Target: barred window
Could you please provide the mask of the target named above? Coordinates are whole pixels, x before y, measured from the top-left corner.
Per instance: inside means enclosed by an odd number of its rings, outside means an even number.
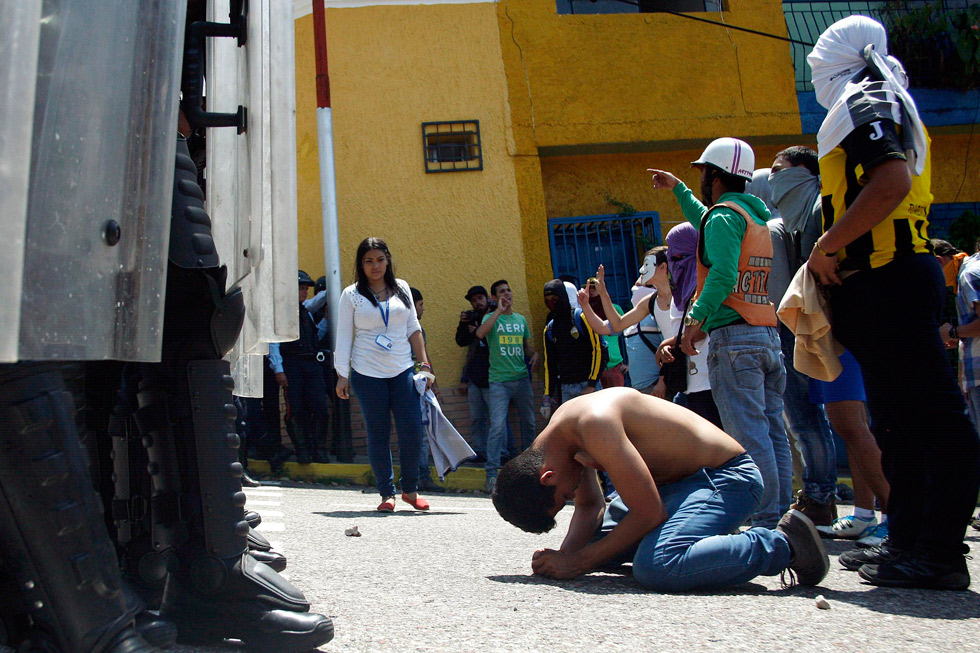
[[[427,173],[478,170],[483,170],[483,163],[479,124],[477,120],[463,121],[427,122],[422,125],[425,166]]]

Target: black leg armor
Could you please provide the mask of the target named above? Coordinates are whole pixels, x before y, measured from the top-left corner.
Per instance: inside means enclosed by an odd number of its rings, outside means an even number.
[[[160,615],[177,624],[180,642],[213,644],[227,638],[240,639],[250,648],[288,652],[309,650],[333,638],[333,623],[326,617],[308,612],[310,606],[301,592],[247,551],[251,532],[244,516],[245,497],[241,485],[242,466],[238,459],[239,438],[234,429],[237,411],[232,398],[233,383],[228,362],[220,360],[236,340],[244,318],[244,304],[240,292],[225,294],[226,270],[218,265],[194,165],[183,141],[178,142],[161,363],[141,365],[136,419],[148,453],[151,483],[152,545],[156,552],[172,551]]]
[[[104,651],[123,652],[155,651],[133,631],[134,607],[128,606],[121,585],[118,562],[111,543],[76,428],[74,406],[57,364],[26,363],[0,366],[0,553],[8,578],[7,592],[22,607],[13,611],[28,616],[30,627],[20,644],[22,650],[80,652]]]

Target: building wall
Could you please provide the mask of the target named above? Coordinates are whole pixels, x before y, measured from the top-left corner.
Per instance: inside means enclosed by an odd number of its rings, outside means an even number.
[[[519,193],[517,177],[526,174],[513,158],[508,136],[510,115],[494,3],[374,6],[325,9],[332,97],[342,274],[344,284],[352,283],[355,248],[364,237],[377,236],[387,241],[395,261],[397,274],[422,291],[427,309],[423,319],[430,355],[444,388],[456,384],[466,352],[453,340],[459,312],[470,307],[463,297],[468,287],[506,277],[514,290],[516,311],[528,314],[526,227],[521,218],[526,206],[544,204],[532,181]],[[316,129],[312,14],[296,20],[300,263],[315,276],[323,273],[323,260]],[[428,121],[479,119],[485,168],[481,171],[425,174],[420,123]]]
[[[665,14],[558,15],[554,0],[499,0],[498,9],[502,47],[508,72],[517,145],[532,143],[540,148],[579,147],[601,144],[637,144],[693,138],[712,138],[721,133],[743,136],[801,132],[792,63],[786,43]],[[728,12],[697,15],[785,36],[786,28],[779,0],[730,0]]]

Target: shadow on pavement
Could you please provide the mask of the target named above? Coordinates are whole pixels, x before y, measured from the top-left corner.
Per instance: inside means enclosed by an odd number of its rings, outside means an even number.
[[[630,576],[630,567],[623,567],[621,573],[593,572],[585,576],[570,580],[556,580],[536,575],[502,575],[488,576],[487,579],[494,582],[534,585],[548,585],[571,591],[597,595],[620,594],[650,594],[655,593],[642,587]],[[722,595],[726,596],[763,594],[771,591],[764,586],[753,583],[747,583],[737,587],[708,591],[688,592],[683,594],[701,596]]]
[[[440,511],[420,511],[404,510],[385,513],[371,509],[369,510],[342,510],[323,512],[315,512],[312,514],[334,518],[378,518],[401,517],[428,516],[444,516],[468,514],[464,512]]]
[[[850,603],[873,611],[890,614],[945,621],[973,619],[980,617],[980,595],[971,590],[963,592],[875,587],[868,584],[866,590],[851,591],[816,588],[829,601],[838,601]]]

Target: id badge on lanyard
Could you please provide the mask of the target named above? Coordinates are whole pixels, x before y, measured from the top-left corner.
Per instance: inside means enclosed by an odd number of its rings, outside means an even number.
[[[375,340],[376,345],[384,351],[390,351],[393,346],[393,341],[385,334],[379,334]],[[390,312],[390,296],[385,302],[385,309],[380,308],[382,303],[378,302],[378,308],[381,313],[385,328],[387,330]]]

